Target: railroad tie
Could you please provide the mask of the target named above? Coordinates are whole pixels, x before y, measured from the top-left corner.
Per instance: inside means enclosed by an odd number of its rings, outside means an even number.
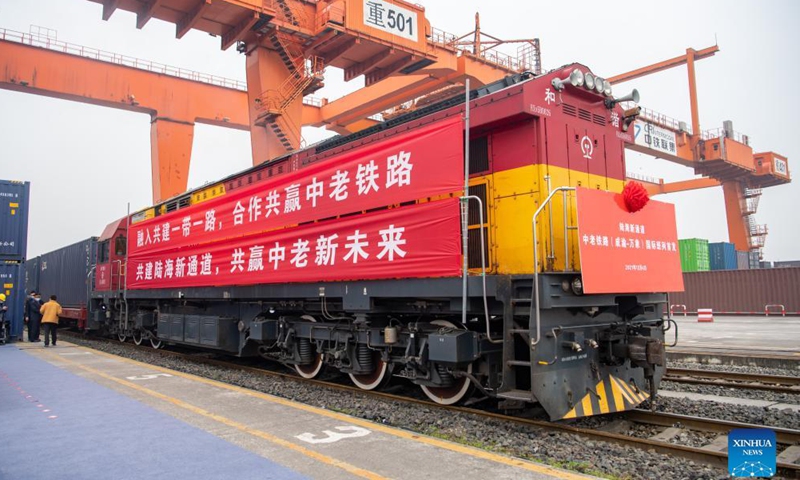
[[[668,442],[682,433],[686,432],[686,430],[681,428],[673,427],[669,427],[661,432],[649,438],[652,440],[662,442]]]
[[[796,445],[792,445],[787,448],[777,456],[777,462],[791,464],[800,462],[800,446]]]
[[[720,435],[714,439],[711,443],[700,448],[704,450],[723,452],[727,452],[728,446],[728,435]]]

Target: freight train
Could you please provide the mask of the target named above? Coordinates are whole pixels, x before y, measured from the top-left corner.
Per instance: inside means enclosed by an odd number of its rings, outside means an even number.
[[[624,142],[631,142],[638,107],[623,109],[623,100],[638,101],[638,93],[614,99],[610,84],[580,64],[570,64],[544,75],[520,74],[423,107],[348,136],[334,138],[272,160],[111,222],[97,240],[97,257],[83,327],[137,343],[187,345],[237,356],[260,357],[287,365],[309,379],[327,367],[342,371],[362,390],[378,389],[398,376],[419,386],[429,399],[445,405],[464,401],[477,391],[511,405],[538,403],[554,420],[629,410],[654,395],[665,370],[664,335],[670,328],[665,279],[681,278],[672,206],[651,202],[637,213],[627,211],[621,193],[625,184]]]

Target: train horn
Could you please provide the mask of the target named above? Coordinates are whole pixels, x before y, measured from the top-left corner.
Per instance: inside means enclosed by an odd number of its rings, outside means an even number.
[[[625,96],[616,99],[610,98],[605,99],[605,104],[608,109],[612,108],[618,103],[629,101],[633,101],[635,103],[639,103],[640,97],[638,90],[634,88],[631,93]]]
[[[576,87],[583,86],[584,82],[584,74],[580,70],[576,68],[571,72],[570,76],[563,79],[556,78],[552,80],[551,85],[558,91],[563,90],[564,86],[568,83]]]

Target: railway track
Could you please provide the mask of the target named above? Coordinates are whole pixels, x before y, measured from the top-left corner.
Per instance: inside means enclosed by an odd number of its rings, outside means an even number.
[[[128,348],[147,351],[167,357],[175,357],[202,364],[313,385],[351,393],[358,393],[387,400],[425,406],[431,408],[463,413],[548,430],[576,434],[592,440],[609,442],[624,446],[647,450],[727,469],[727,453],[713,444],[723,444],[719,440],[703,447],[694,447],[669,442],[682,431],[698,431],[718,434],[720,438],[735,428],[769,428],[775,431],[778,443],[800,449],[800,430],[787,429],[668,413],[647,411],[639,409],[614,415],[614,419],[603,427],[598,429],[536,419],[526,418],[464,406],[442,405],[427,400],[379,391],[367,391],[351,385],[327,380],[303,378],[291,371],[279,371],[237,363],[233,361],[214,358],[215,354],[158,349],[130,344],[124,344]],[[651,425],[665,428],[661,435],[645,438],[618,433],[618,427],[626,422]],[[800,465],[779,461],[777,475],[786,478],[800,478]],[[101,339],[110,343],[119,344],[117,340]]]
[[[765,390],[774,392],[800,394],[800,377],[742,373],[696,369],[669,368],[662,380],[680,383],[721,386],[725,387],[756,390]]]

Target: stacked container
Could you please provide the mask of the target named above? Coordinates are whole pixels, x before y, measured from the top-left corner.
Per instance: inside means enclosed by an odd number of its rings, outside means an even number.
[[[709,258],[708,241],[704,239],[699,239],[693,238],[679,240],[679,246],[681,261],[682,271],[688,272],[709,271]]]
[[[733,243],[725,242],[718,242],[716,243],[709,243],[708,248],[709,264],[710,270],[737,270],[737,257],[735,247]]]
[[[25,260],[27,253],[27,244],[30,186],[29,182],[0,180],[0,287],[0,291],[6,295],[6,310],[5,319],[10,322],[10,338],[21,339],[24,327],[25,273]]]
[[[736,251],[737,265],[737,270],[746,270],[750,269],[750,257],[749,252],[745,251]]]
[[[749,269],[767,268],[771,268],[771,265],[765,267],[761,265],[763,262],[760,261],[760,257],[758,252],[749,252]]]

